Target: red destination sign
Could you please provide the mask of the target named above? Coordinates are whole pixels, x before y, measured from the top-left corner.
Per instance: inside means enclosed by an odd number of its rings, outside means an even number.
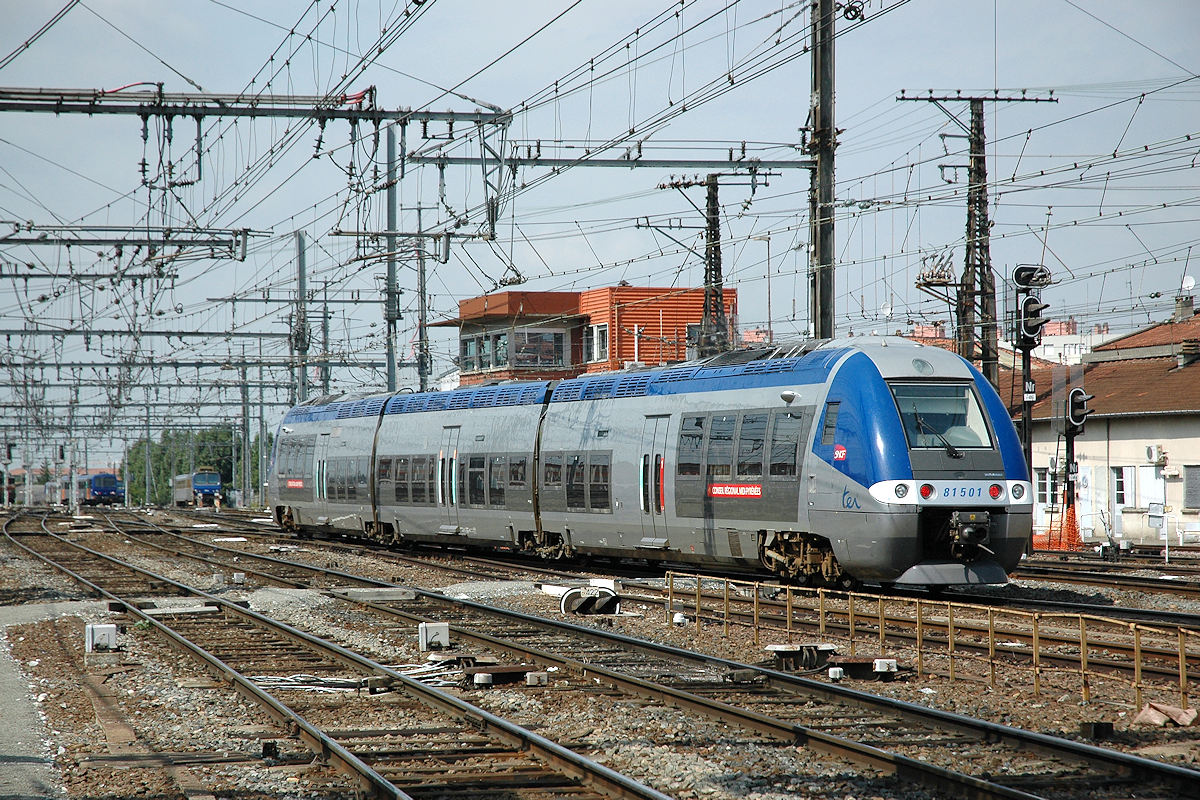
[[[299,489],[304,488],[304,483],[303,479],[291,478],[286,480],[286,488]]]
[[[722,483],[720,484],[713,484],[708,487],[708,496],[713,497],[750,497],[757,498],[762,496],[762,486],[759,484],[744,484]]]

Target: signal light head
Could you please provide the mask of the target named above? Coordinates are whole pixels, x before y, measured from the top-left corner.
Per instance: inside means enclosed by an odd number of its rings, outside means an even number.
[[[1048,320],[1041,315],[1050,305],[1041,302],[1040,298],[1032,294],[1028,294],[1021,300],[1019,316],[1019,337],[1023,343],[1034,345],[1040,341],[1042,329]]]

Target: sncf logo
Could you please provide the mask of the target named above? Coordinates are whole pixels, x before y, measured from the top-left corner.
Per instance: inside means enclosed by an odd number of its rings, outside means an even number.
[[[835,445],[833,453],[833,459],[836,461],[846,461],[847,453],[845,446],[838,444],[840,445]]]

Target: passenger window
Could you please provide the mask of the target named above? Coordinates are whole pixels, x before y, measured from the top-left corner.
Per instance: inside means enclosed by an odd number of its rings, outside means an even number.
[[[589,506],[593,511],[607,511],[610,507],[610,455],[593,455],[589,461],[589,478],[588,482]]]
[[[682,418],[679,440],[677,467],[677,475],[682,476],[690,476],[699,477],[701,473],[701,465],[705,420],[704,416],[691,416]]]
[[[585,462],[582,456],[574,455],[569,458],[566,467],[566,503],[569,510],[586,510],[585,471]]]
[[[737,417],[730,414],[713,416],[710,426],[707,459],[707,474],[709,478],[728,479],[731,474],[731,464],[733,452],[733,438]]]
[[[802,414],[788,412],[776,414],[770,449],[770,463],[769,472],[770,476],[793,477],[798,474],[798,457],[799,447],[804,435],[804,422]]]
[[[489,487],[489,505],[503,507],[505,503],[507,466],[505,456],[495,456],[490,459],[488,489]]]
[[[392,479],[391,469],[392,465],[392,458],[380,458],[378,462],[378,480],[381,482],[390,482]]]
[[[524,488],[526,485],[526,479],[527,459],[524,457],[515,457],[509,459],[509,484],[514,488]]]
[[[468,505],[481,506],[486,505],[486,490],[484,474],[485,460],[484,456],[471,456],[468,460]]]
[[[423,457],[413,457],[411,474],[412,478],[411,487],[411,502],[414,504],[426,504],[426,484],[427,458]]]
[[[547,489],[560,489],[563,483],[562,468],[562,455],[546,455],[544,466],[544,487]]]
[[[426,459],[426,464],[427,504],[436,504],[437,471],[438,467],[438,456],[431,456]]]
[[[763,472],[764,450],[768,417],[767,413],[745,414],[742,419],[738,442],[736,475],[740,478],[761,478]]]
[[[840,402],[838,402],[830,402],[826,404],[821,443],[823,445],[835,445],[837,424]]]
[[[409,501],[409,459],[406,457],[395,458],[395,479],[394,498],[397,503],[403,503],[407,504]]]

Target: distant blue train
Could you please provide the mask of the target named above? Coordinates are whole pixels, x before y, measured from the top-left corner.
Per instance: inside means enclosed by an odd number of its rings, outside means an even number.
[[[996,391],[969,362],[948,351],[893,337],[863,337],[731,353],[667,368],[584,375],[568,380],[471,386],[445,392],[316,398],[289,411],[280,425],[267,487],[275,520],[287,530],[352,532],[386,543],[426,542],[536,553],[547,558],[596,556],[758,567],[797,584],[849,586],[857,581],[928,585],[1005,582],[1030,538],[1032,498],[1026,463],[1012,420]]]
[[[173,480],[173,504],[178,507],[193,507],[214,506],[221,491],[221,479],[219,474],[213,467],[201,466],[196,472],[175,476]]]
[[[82,505],[117,505],[125,503],[125,485],[114,473],[99,473],[90,475],[75,475],[76,501]],[[70,482],[64,478],[60,480],[51,480],[43,486],[34,486],[31,498],[33,503],[66,504],[70,502]],[[21,486],[22,499],[25,492]]]
[[[125,484],[113,473],[100,473],[86,477],[87,489],[84,504],[91,505],[110,505],[123,504],[125,500]]]

